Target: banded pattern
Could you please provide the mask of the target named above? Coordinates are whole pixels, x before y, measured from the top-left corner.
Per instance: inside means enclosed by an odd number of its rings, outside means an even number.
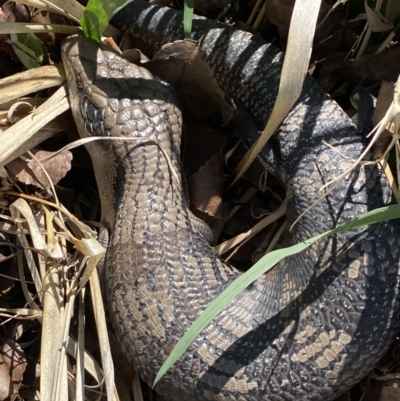
[[[71,37],[63,44],[63,58],[67,72],[73,114],[81,135],[108,135],[126,138],[141,138],[136,143],[129,141],[92,143],[87,146],[93,161],[101,198],[104,224],[112,231],[107,258],[107,280],[108,302],[115,332],[127,356],[145,381],[151,384],[158,370],[178,340],[206,305],[240,274],[217,257],[207,243],[193,229],[181,187],[171,171],[166,155],[178,173],[181,116],[170,88],[141,68],[133,66],[112,52],[84,38]],[[331,400],[360,380],[385,352],[399,327],[399,227],[391,221],[365,229],[346,233],[318,243],[300,254],[288,258],[246,289],[206,328],[182,357],[157,385],[155,390],[169,400],[259,400],[282,401]],[[364,143],[346,115],[311,79],[307,79],[303,93],[262,158],[268,168],[277,170],[290,198],[287,216],[289,224],[320,196],[319,186],[342,173],[364,148]],[[206,29],[201,45],[222,86],[234,97],[243,103],[261,123],[270,113],[276,91],[282,57],[275,48],[248,34],[200,20],[194,31],[198,34]],[[389,202],[391,195],[385,178],[377,166],[364,166],[344,180],[291,231],[286,232],[286,243],[290,245],[327,230],[363,212]],[[135,30],[144,29],[144,38],[154,43],[178,37],[181,16],[174,11],[157,8],[135,0],[120,18],[132,18],[128,10],[134,11]],[[250,144],[255,138],[243,138]]]

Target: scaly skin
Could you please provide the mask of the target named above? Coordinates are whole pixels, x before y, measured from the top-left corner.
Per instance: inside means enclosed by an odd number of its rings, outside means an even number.
[[[180,114],[171,90],[142,68],[133,66],[112,52],[86,39],[71,37],[63,43],[63,58],[67,72],[72,110],[81,136],[94,135],[143,138],[140,144],[126,141],[93,143],[87,146],[93,161],[102,203],[103,221],[112,234],[106,263],[108,303],[115,333],[126,355],[145,381],[151,385],[158,370],[178,340],[203,309],[240,274],[214,254],[211,248],[192,228],[181,186],[173,176],[165,154],[170,158],[173,167],[179,174]],[[187,351],[154,388],[168,400],[309,400],[330,401],[360,380],[385,352],[398,329],[399,251],[398,247],[399,229],[395,223],[389,222],[354,232],[349,232],[318,243],[300,254],[287,258],[245,290],[204,330]],[[301,98],[285,120],[275,138],[275,154],[280,176],[290,198],[287,215],[289,225],[320,196],[319,187],[347,169],[351,162],[345,157],[356,158],[365,147],[362,140],[346,115],[311,79],[307,79]],[[231,95],[242,102],[261,123],[269,114],[276,91],[281,60],[277,50],[246,33],[220,27],[207,31],[202,44],[220,82]],[[389,202],[391,192],[378,166],[367,166],[360,169],[343,181],[286,235],[287,245],[293,244],[330,229],[364,212]],[[159,26],[150,22],[170,13],[176,17],[164,19],[171,27],[181,17],[174,12],[152,8],[137,0],[132,4],[139,30],[146,26],[145,37],[152,42],[163,36],[167,39],[175,37],[174,29]],[[267,149],[262,157],[269,167],[271,151]],[[322,142],[334,145],[337,152]]]

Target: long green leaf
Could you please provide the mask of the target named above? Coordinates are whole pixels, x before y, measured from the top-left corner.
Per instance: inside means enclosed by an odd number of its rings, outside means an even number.
[[[400,218],[400,204],[384,207],[365,213],[354,219],[341,225],[334,229],[311,238],[303,242],[287,248],[276,250],[271,252],[259,261],[250,269],[245,273],[239,277],[214,300],[209,305],[200,315],[185,334],[178,342],[160,369],[155,380],[154,385],[158,382],[167,371],[179,358],[206,326],[242,291],[255,280],[274,266],[285,257],[299,253],[320,239],[328,237],[332,235],[389,220]]]
[[[80,22],[86,36],[100,43],[102,33],[107,26],[110,19],[116,13],[133,0],[89,0]]]
[[[10,34],[11,42],[15,52],[25,67],[29,69],[33,68],[37,68],[41,66],[43,62],[44,54],[42,43],[38,37],[32,33],[20,33],[16,34]]]

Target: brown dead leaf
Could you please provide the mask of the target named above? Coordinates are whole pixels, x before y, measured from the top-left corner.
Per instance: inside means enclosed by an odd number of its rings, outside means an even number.
[[[137,49],[128,49],[123,52],[122,55],[125,59],[134,64],[138,64],[148,62],[150,59],[141,52],[141,50]]]
[[[376,107],[373,114],[374,126],[376,126],[385,115],[393,100],[394,88],[393,83],[383,81],[378,95]],[[392,136],[394,133],[394,121],[391,124],[387,126],[380,136],[378,140],[374,145],[374,155],[378,158],[382,156],[392,138]]]
[[[53,184],[58,183],[66,174],[71,168],[72,153],[68,151],[64,151],[45,161],[41,162],[41,165],[27,154],[23,154],[23,157],[30,161],[27,161],[21,158],[16,159],[7,164],[8,169],[18,178],[18,180],[28,185],[34,185],[43,188],[50,188],[51,186],[47,177],[42,168],[46,170]],[[55,152],[49,152],[35,149],[31,151],[39,161],[53,154]]]
[[[170,83],[177,91],[181,100],[184,111],[187,111],[190,117],[197,120],[202,120],[218,113],[222,116],[223,122],[226,123],[234,116],[234,107],[226,101],[225,94],[219,86],[213,75],[211,70],[205,60],[205,55],[194,41],[185,40],[187,41],[179,41],[163,46],[159,52],[155,55],[152,61],[145,63],[145,67],[149,69],[151,72]]]
[[[3,1],[0,7],[0,22],[26,22],[30,20],[30,15],[29,8],[25,5],[8,1]]]
[[[335,71],[334,74],[337,78],[347,81],[350,86],[355,86],[362,79],[366,79],[374,81],[381,81],[383,80],[395,82],[400,74],[400,48],[395,49],[391,49],[381,53],[372,55],[366,55],[343,67]]]
[[[43,11],[39,12],[35,12],[32,17],[31,22],[34,23],[42,24],[44,25],[54,23],[51,19],[50,17],[50,13],[46,11]],[[52,47],[55,45],[56,41],[56,36],[55,32],[46,32],[42,33],[38,33],[36,34],[42,41],[44,45]]]
[[[29,22],[31,15],[28,7],[22,4],[12,2],[2,0],[4,1],[0,1],[0,23],[5,22]],[[9,57],[15,57],[15,52],[13,47],[9,41],[7,35],[1,34],[0,37],[0,51],[4,53],[9,55]],[[2,57],[0,65],[0,72],[5,76],[14,74],[16,72],[13,62],[7,60],[7,57]]]
[[[265,4],[266,16],[271,23],[277,26],[279,36],[285,41],[287,40],[289,28],[295,0],[266,0]],[[331,5],[325,1],[322,1],[319,13],[316,31],[314,41],[320,42],[328,38],[332,32],[339,28],[341,23],[341,18],[340,13],[336,10],[332,12],[326,20],[323,20],[331,8]]]
[[[184,139],[183,158],[186,168],[189,173],[195,173],[209,160],[215,155],[223,150],[226,139],[226,135],[215,129],[211,128],[204,124],[196,123],[189,121],[185,122],[186,134]]]
[[[369,27],[370,28],[372,32],[384,32],[393,29],[393,23],[387,19],[380,13],[375,12],[372,8],[368,6],[367,1],[364,1],[367,19]]]
[[[27,364],[25,356],[19,345],[8,339],[2,346],[0,350],[0,401],[5,400],[8,396],[10,401],[15,400],[18,396],[19,387],[21,386],[23,374],[26,368],[26,364]]]
[[[202,212],[203,203],[200,199],[200,205],[197,204],[197,194],[193,194],[192,181],[192,177],[200,170],[216,155],[221,153],[224,147],[227,135],[216,129],[211,128],[204,123],[200,124],[185,120],[186,132],[183,142],[183,158],[185,166],[185,172],[187,177],[189,197],[191,201],[192,211],[196,216],[206,222],[212,230],[215,241],[219,236],[224,223],[223,219],[227,214],[226,205],[221,202],[219,207],[215,198],[208,203],[213,204],[212,210],[217,206],[217,213],[213,210],[209,211],[207,205],[205,208],[206,212]],[[214,192],[209,196],[221,197],[222,189],[218,189],[218,183]],[[220,177],[213,177],[209,179],[216,183],[216,178],[222,180],[222,172]],[[202,191],[201,186],[200,189],[194,189],[195,192],[199,190]],[[194,198],[197,206],[192,202]],[[207,180],[207,176],[201,179]]]
[[[328,93],[337,83],[339,79],[332,73],[342,67],[347,53],[343,52],[339,52],[341,53],[331,54],[329,58],[327,58],[320,63],[318,71],[318,76],[316,79],[320,86]],[[321,55],[317,58],[319,59],[324,56]]]
[[[383,386],[381,390],[380,396],[378,401],[396,401],[400,400],[400,388],[398,387],[387,386]]]
[[[198,172],[193,175],[189,185],[189,197],[194,207],[198,210],[214,218],[221,219],[223,218],[223,204],[222,206],[223,187],[224,160],[222,154],[218,153],[205,163],[205,164]]]
[[[374,113],[374,125],[377,125],[382,118],[383,118],[387,111],[390,105],[393,100],[394,88],[394,84],[391,82],[383,81],[381,85],[377,100],[377,104]]]
[[[317,54],[322,51],[326,51],[343,50],[349,50],[353,45],[356,41],[358,37],[356,33],[350,29],[346,27],[341,27],[336,30],[319,41],[315,40],[313,48],[313,55]],[[327,55],[329,56],[332,54],[330,53]]]
[[[0,51],[2,54],[0,65],[0,73],[2,77],[14,74],[18,71],[21,66],[11,43],[10,43],[8,35],[0,34]],[[28,22],[31,17],[31,12],[28,6],[9,1],[0,0],[0,23],[11,22]]]
[[[119,47],[122,52],[128,51],[132,49],[140,49],[139,51],[149,57],[151,57],[159,50],[145,42],[141,39],[128,33],[129,32],[125,32],[122,38],[122,40],[119,44]]]

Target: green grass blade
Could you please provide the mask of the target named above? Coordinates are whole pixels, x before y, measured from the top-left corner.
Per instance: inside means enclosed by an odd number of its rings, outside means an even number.
[[[245,273],[239,277],[214,300],[209,305],[199,316],[185,334],[178,342],[160,369],[157,375],[153,386],[157,383],[168,370],[179,358],[201,332],[236,296],[261,275],[269,270],[285,257],[299,253],[320,239],[343,232],[353,230],[358,228],[393,219],[400,218],[400,205],[394,205],[383,207],[363,214],[356,218],[334,229],[311,238],[303,242],[290,247],[273,251],[264,257]]]
[[[42,43],[38,37],[32,33],[20,33],[16,34],[10,34],[11,43],[17,56],[27,69],[30,69],[39,67],[43,64],[44,54]]]
[[[185,0],[184,3],[183,24],[184,28],[184,32],[186,39],[191,39],[192,24],[193,14],[194,4],[194,0]]]
[[[86,36],[100,43],[101,36],[109,21],[113,15],[133,0],[116,0],[112,1],[102,0],[89,0],[80,22],[83,29]]]

